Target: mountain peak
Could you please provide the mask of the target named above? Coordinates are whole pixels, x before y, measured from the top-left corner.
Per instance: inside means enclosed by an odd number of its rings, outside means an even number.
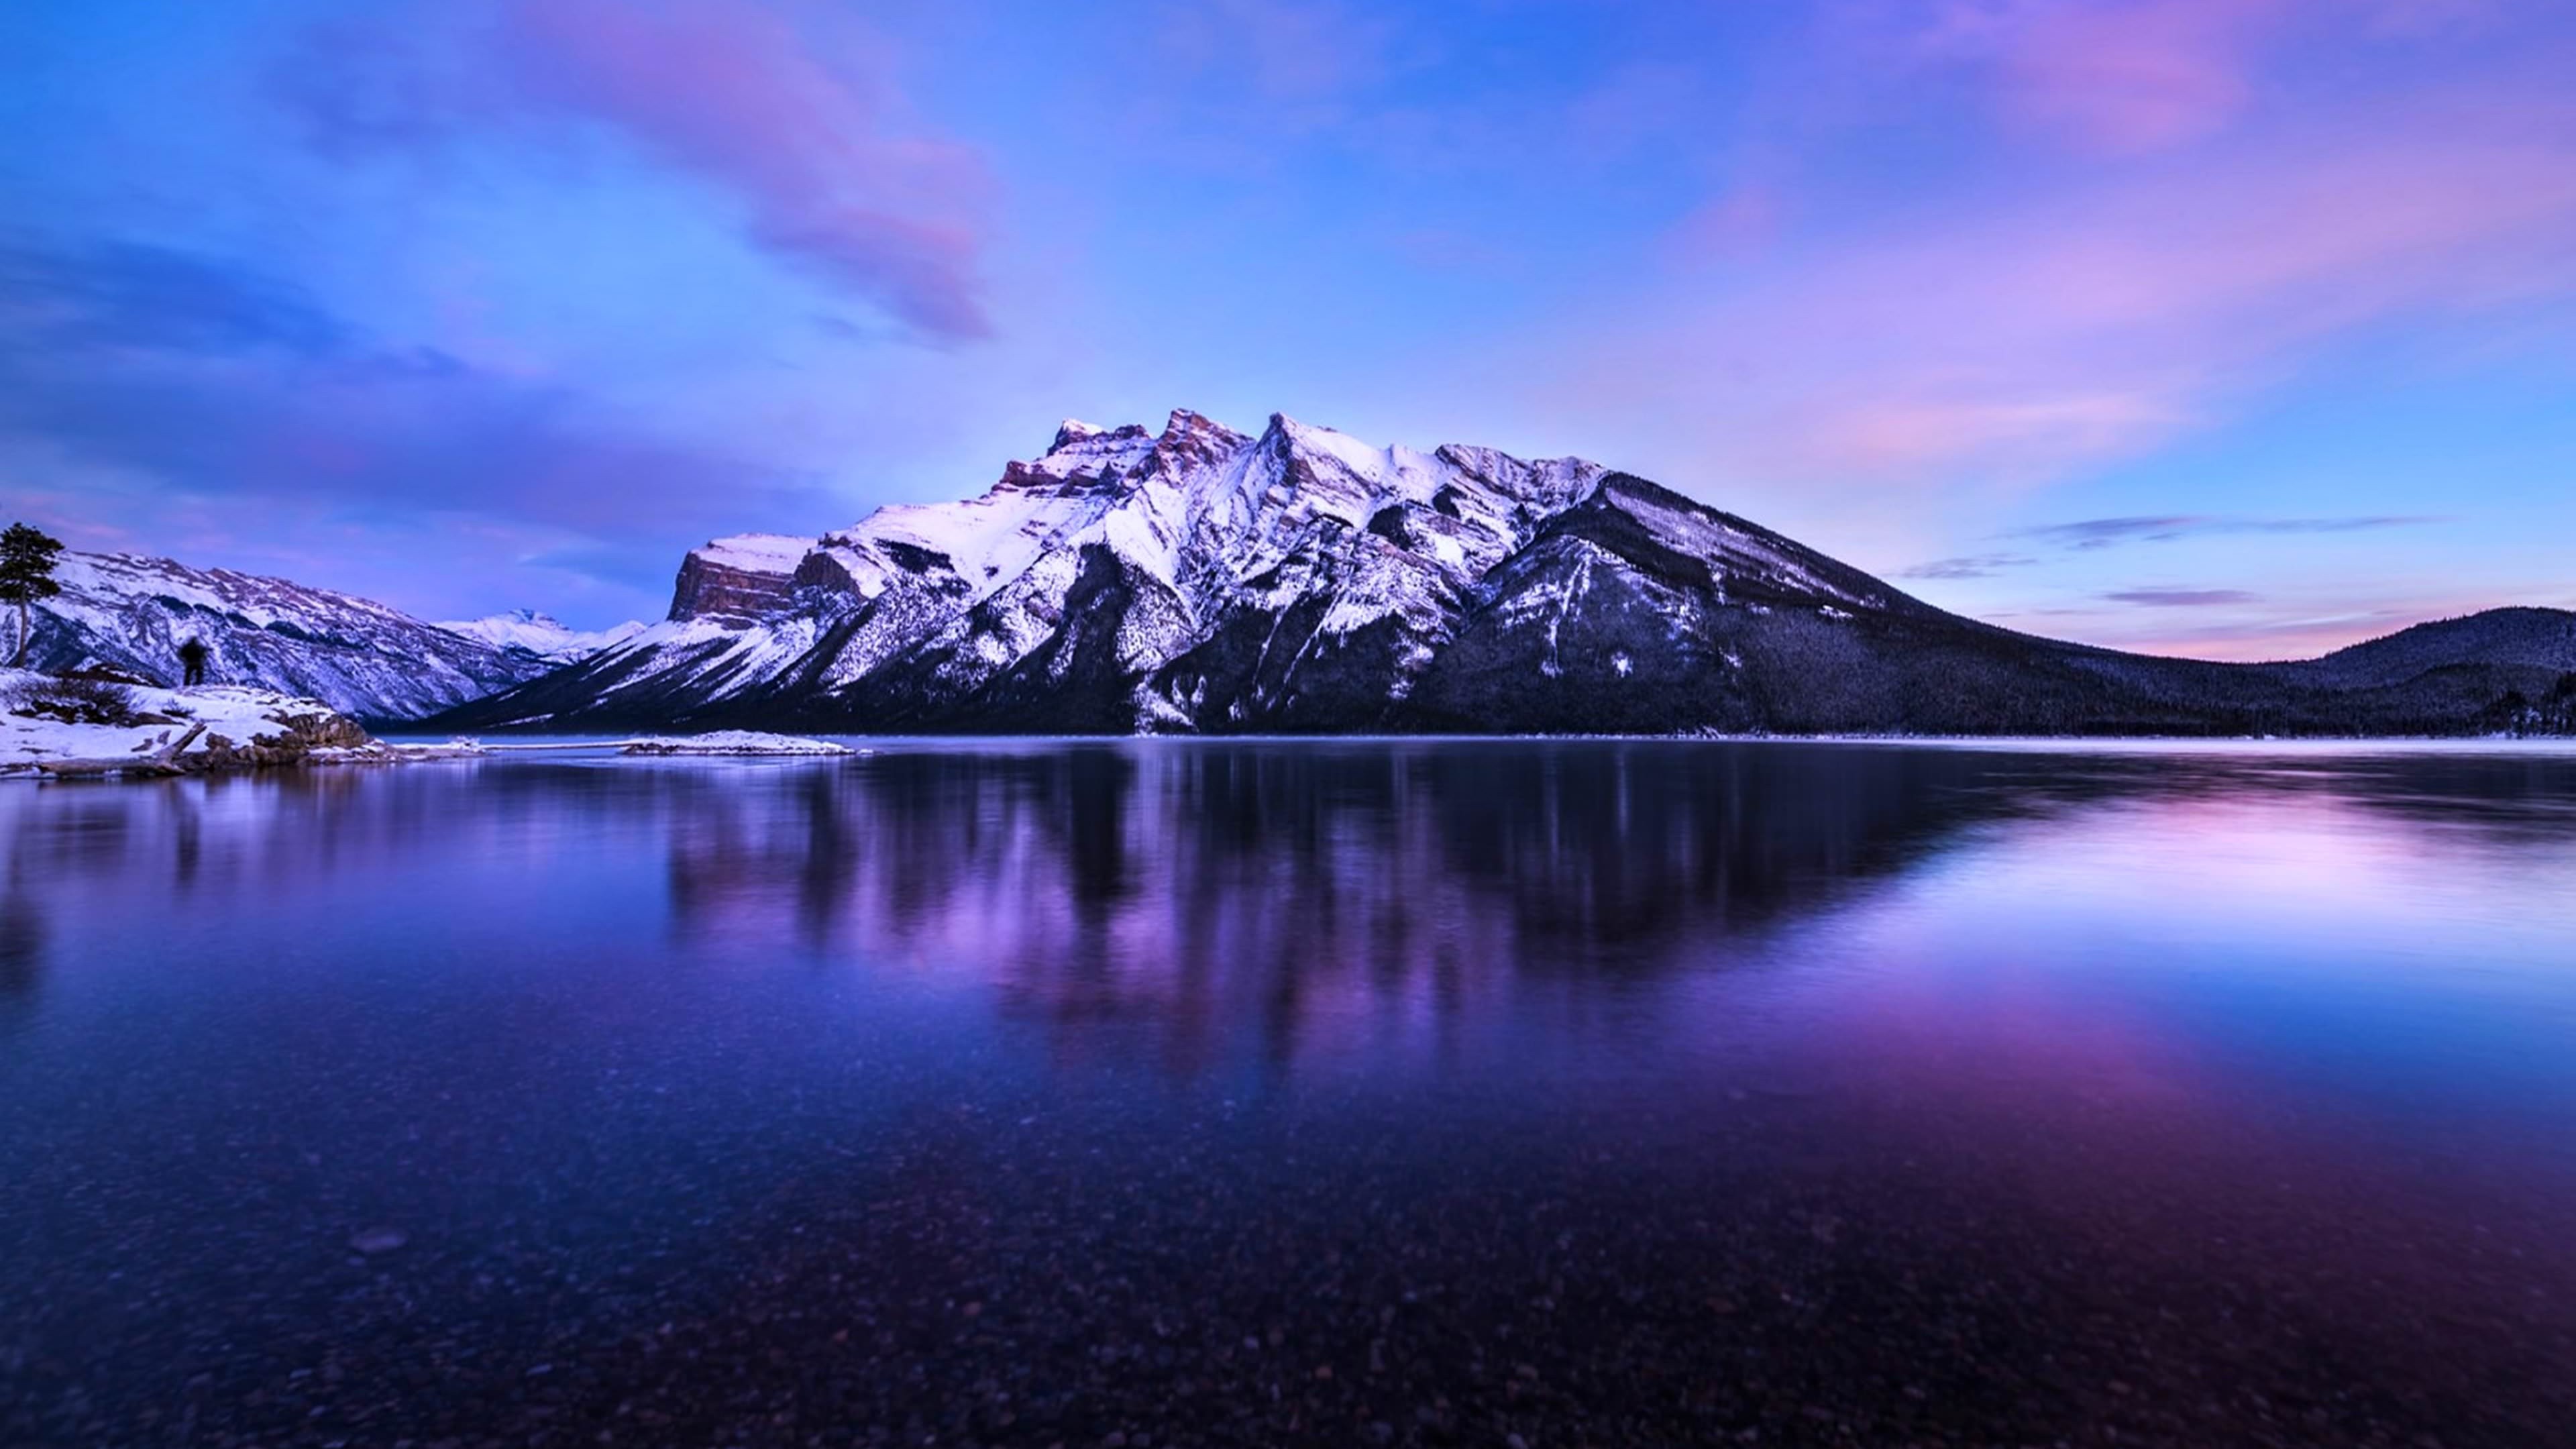
[[[1188,408],[1175,408],[1169,415],[1161,437],[1166,440],[1193,435],[1222,435],[1232,437],[1243,436],[1214,419]]]
[[[435,622],[431,627],[502,651],[559,664],[586,657],[642,631],[644,624],[632,620],[605,630],[577,631],[549,614],[528,608],[516,608],[478,619]]]
[[[1068,417],[1060,423],[1046,456],[1105,442],[1122,443],[1142,441],[1150,436],[1142,425],[1128,424],[1112,429]]]
[[[1232,452],[1248,441],[1246,436],[1213,419],[1189,409],[1173,410],[1155,444],[1155,452],[1163,457],[1167,468],[1176,469],[1202,465]]]

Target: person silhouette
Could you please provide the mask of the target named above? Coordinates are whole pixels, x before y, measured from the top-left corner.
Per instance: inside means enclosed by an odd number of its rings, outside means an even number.
[[[206,646],[198,639],[191,637],[178,647],[177,653],[184,670],[184,687],[193,687],[203,684],[208,652]]]

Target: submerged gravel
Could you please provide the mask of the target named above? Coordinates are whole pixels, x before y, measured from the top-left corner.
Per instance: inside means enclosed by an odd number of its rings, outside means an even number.
[[[1209,786],[1209,751],[1086,774],[1053,750],[707,770],[508,763],[0,799],[0,1446],[279,1446],[1324,1445],[2267,1446],[2555,1449],[2576,1425],[2576,1184],[2562,944],[2576,767],[2393,766],[2378,786],[2272,768],[2246,774],[1874,749],[1797,775],[1757,748],[1496,747],[1335,774],[1289,746],[1242,747],[1258,789]],[[2344,866],[2444,861],[2441,891],[2348,891],[2316,871],[2231,905],[2201,864],[2342,842]]]

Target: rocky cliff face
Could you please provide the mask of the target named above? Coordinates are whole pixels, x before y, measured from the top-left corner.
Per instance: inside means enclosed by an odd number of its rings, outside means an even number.
[[[180,646],[191,638],[205,645],[207,683],[250,686],[318,700],[345,714],[373,720],[412,720],[523,683],[552,666],[531,653],[508,650],[431,625],[369,600],[282,580],[129,555],[66,553],[58,566],[62,594],[36,603],[28,666],[47,671],[106,668],[161,686],[183,680]]]
[[[2526,645],[2548,629],[2513,630],[2451,680],[2430,687],[2393,652],[2378,669],[2299,675],[2297,666],[2219,666],[2125,655],[2023,636],[1944,613],[1792,540],[1647,481],[1578,459],[1527,461],[1484,448],[1381,449],[1277,415],[1255,436],[1180,410],[1160,430],[1065,423],[1043,456],[1010,464],[989,491],[961,502],[890,507],[814,540],[755,535],[708,544],[684,561],[670,618],[578,664],[441,720],[465,728],[739,724],[854,731],[1138,732],[1603,731],[2175,732],[2461,728],[2507,688],[2553,685],[2558,675]]]
[[[686,554],[677,577],[669,618],[679,620],[706,618],[749,621],[791,606],[797,568],[813,545],[813,540],[774,535],[745,535],[711,542]]]

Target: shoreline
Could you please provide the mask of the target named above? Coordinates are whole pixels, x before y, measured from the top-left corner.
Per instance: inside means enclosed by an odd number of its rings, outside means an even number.
[[[82,718],[64,702],[82,690],[44,694],[64,681],[23,671],[0,671],[0,689],[9,696],[0,719],[0,780],[159,779],[241,774],[306,765],[388,765],[597,751],[630,758],[815,760],[862,758],[889,749],[1061,748],[1068,745],[1214,747],[1233,745],[1348,747],[1628,744],[1788,745],[2002,751],[2020,753],[2214,753],[2346,754],[2369,751],[2558,753],[2576,750],[2576,737],[2560,735],[2355,735],[2351,736],[1790,734],[1760,733],[1459,735],[1455,734],[980,734],[790,735],[737,729],[682,734],[552,735],[532,731],[500,739],[405,740],[396,725],[382,737],[318,700],[231,684],[179,690],[119,684],[103,706],[125,711],[119,722]]]
[[[181,689],[0,669],[0,779],[69,780],[138,780],[232,775],[309,765],[394,765],[557,750],[610,749],[622,755],[674,757],[841,758],[867,751],[824,740],[745,731],[488,744],[469,738],[417,742],[384,739],[322,701],[247,686],[217,685]]]

